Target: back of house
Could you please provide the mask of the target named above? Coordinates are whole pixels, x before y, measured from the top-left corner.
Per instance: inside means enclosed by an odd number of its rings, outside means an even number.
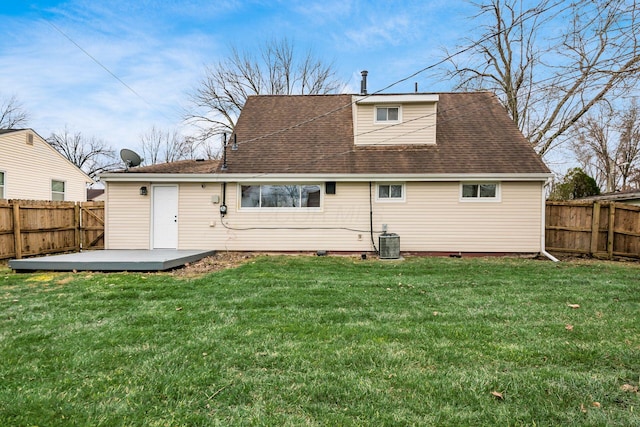
[[[431,93],[356,95],[269,95],[249,97],[220,160],[185,161],[135,168],[101,176],[106,185],[106,248],[111,249],[141,249],[166,248],[248,251],[308,251],[367,252],[379,250],[380,236],[397,236],[402,252],[439,253],[538,253],[544,250],[544,184],[551,174],[492,93]]]

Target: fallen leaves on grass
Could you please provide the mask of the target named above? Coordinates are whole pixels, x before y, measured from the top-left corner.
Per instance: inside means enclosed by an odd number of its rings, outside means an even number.
[[[72,276],[68,276],[66,277],[56,281],[55,283],[58,285],[65,285],[71,283],[71,282],[76,279]]]
[[[573,325],[569,324],[568,323],[565,327],[566,330],[569,331],[573,331],[574,328]]]
[[[622,391],[627,392],[638,393],[639,389],[638,386],[634,386],[630,384],[625,384],[620,387],[620,388]]]
[[[601,408],[601,403],[595,401],[591,403],[591,406],[595,408]],[[582,402],[580,405],[580,409],[582,413],[587,413],[587,408]]]
[[[573,309],[577,309],[581,307],[580,306],[579,304],[574,304],[568,303],[567,306]]]
[[[491,394],[494,397],[498,400],[504,400],[504,398],[503,394],[497,391],[492,391]]]

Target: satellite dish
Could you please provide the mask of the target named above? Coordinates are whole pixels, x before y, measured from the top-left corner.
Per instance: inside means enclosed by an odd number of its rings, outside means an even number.
[[[120,156],[126,166],[126,168],[139,166],[141,164],[142,160],[139,155],[135,152],[131,150],[127,149],[122,149],[120,152]]]

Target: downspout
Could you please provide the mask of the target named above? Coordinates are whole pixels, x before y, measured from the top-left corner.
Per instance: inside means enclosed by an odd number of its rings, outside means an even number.
[[[546,251],[546,243],[545,239],[546,233],[546,200],[543,193],[542,195],[541,200],[541,245],[541,249],[540,253],[549,259],[554,262],[559,262],[559,260],[552,255]],[[551,183],[551,178],[548,178],[544,184],[543,189],[547,187]]]
[[[376,248],[374,236],[373,221],[373,212],[372,191],[372,183],[373,182],[369,181],[369,191],[370,213],[370,232],[371,242],[375,253],[379,253],[377,248]]]

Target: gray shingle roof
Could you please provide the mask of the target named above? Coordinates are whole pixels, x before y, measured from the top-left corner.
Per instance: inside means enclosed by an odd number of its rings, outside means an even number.
[[[231,150],[231,142],[227,150],[227,173],[239,174],[284,173],[325,174],[546,174],[549,170],[524,137],[495,96],[487,92],[469,93],[440,93],[438,102],[435,145],[385,146],[355,146],[352,110],[352,95],[262,95],[249,97],[235,127],[239,150]],[[195,174],[226,173],[221,171],[222,162],[215,160],[199,161],[187,160],[130,169],[128,173],[190,173]]]
[[[352,95],[266,96],[249,96],[236,127],[239,149],[227,151],[229,173],[315,173],[368,174],[515,173],[549,173],[548,169],[523,136],[494,95],[486,92],[473,93],[439,93],[436,133],[436,145],[355,147],[353,142]],[[320,116],[315,121],[308,120]]]

